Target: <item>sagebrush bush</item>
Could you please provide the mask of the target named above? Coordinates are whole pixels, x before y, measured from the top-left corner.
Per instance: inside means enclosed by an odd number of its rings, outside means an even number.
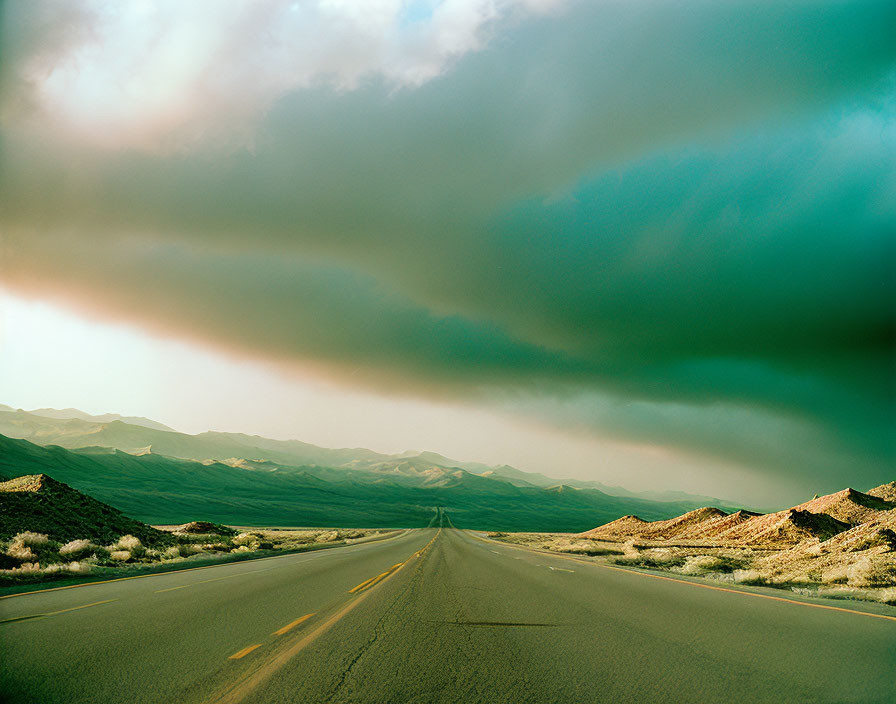
[[[21,573],[39,573],[41,570],[40,566],[38,562],[31,562],[29,563],[24,563],[19,567],[10,571]]]
[[[59,561],[60,557],[58,553],[59,543],[50,540],[46,534],[25,531],[17,534],[11,540],[7,549],[7,555],[15,559],[25,562],[37,561],[46,564]]]
[[[142,556],[145,552],[145,548],[139,538],[128,534],[120,537],[114,547],[119,551],[128,551],[135,557]]]
[[[717,556],[705,555],[686,556],[684,563],[677,571],[689,575],[701,575],[713,572],[722,571],[725,566],[725,562]]]
[[[744,569],[733,570],[732,576],[734,582],[747,585],[760,585],[765,583],[765,580],[761,573],[756,570]]]
[[[44,573],[49,574],[64,572],[79,575],[88,574],[91,570],[90,563],[74,561],[69,563],[56,563],[49,565],[44,569]]]
[[[201,546],[194,544],[181,544],[177,546],[178,554],[181,557],[188,557],[202,552]]]
[[[245,532],[239,534],[232,539],[234,545],[247,547],[251,549],[256,549],[260,543],[262,536],[256,533]]]
[[[13,558],[23,562],[36,560],[37,556],[30,547],[19,544],[13,541],[7,549],[6,554]]]
[[[79,539],[71,541],[60,547],[59,552],[60,556],[68,560],[77,560],[94,554],[97,548],[90,540],[84,539]]]
[[[49,541],[48,535],[29,531],[25,531],[17,534],[11,541],[31,548],[40,548],[47,545]]]
[[[880,590],[877,596],[879,600],[883,603],[891,605],[896,606],[896,588],[887,588]]]
[[[673,556],[669,550],[657,550],[655,551],[638,553],[634,555],[627,553],[623,557],[610,558],[613,563],[623,566],[629,566],[666,569],[683,565],[685,560],[683,557]]]

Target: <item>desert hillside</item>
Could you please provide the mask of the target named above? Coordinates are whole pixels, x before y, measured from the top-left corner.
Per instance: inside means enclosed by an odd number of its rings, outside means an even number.
[[[629,515],[580,534],[582,537],[613,542],[637,541],[651,543],[726,546],[778,549],[792,548],[804,542],[824,543],[841,534],[854,529],[868,535],[891,532],[896,514],[896,482],[891,482],[864,493],[848,488],[836,493],[816,498],[788,509],[770,514],[758,514],[747,511],[729,513],[713,507],[703,507],[668,520],[645,521],[636,516]]]
[[[10,538],[21,531],[28,530],[47,535],[49,539],[62,542],[79,539],[109,542],[125,534],[135,536],[148,545],[169,541],[169,535],[126,516],[116,509],[76,490],[71,487],[44,474],[22,476],[8,481],[0,482],[0,540]]]
[[[896,604],[896,481],[862,492],[850,488],[811,500],[777,513],[759,514],[743,510],[729,513],[715,507],[704,507],[667,520],[648,521],[630,514],[579,534],[497,534],[500,539],[553,551],[598,556],[620,565],[658,569],[738,583],[769,585],[833,597],[870,599]]]

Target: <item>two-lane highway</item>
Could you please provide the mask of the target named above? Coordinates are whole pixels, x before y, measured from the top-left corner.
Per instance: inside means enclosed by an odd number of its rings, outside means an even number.
[[[893,702],[896,665],[896,619],[729,592],[501,545],[456,529],[412,531],[391,540],[326,551],[0,600],[0,687],[12,702],[526,702],[719,702],[737,699],[772,702]]]
[[[270,649],[272,644],[316,623],[318,616],[366,593],[363,581],[394,569],[429,543],[438,529],[411,530],[395,538],[332,549],[37,593],[0,599],[0,700],[15,702],[180,702],[185,692],[203,694],[220,679],[233,677],[250,658]]]

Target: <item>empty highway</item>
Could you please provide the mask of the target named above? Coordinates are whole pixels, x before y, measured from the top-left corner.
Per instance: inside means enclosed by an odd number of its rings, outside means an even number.
[[[457,529],[412,530],[387,540],[334,549],[0,599],[0,691],[4,701],[54,703],[246,702],[421,702],[893,702],[896,665],[896,619],[845,610],[811,607],[785,599],[757,597],[505,546]]]

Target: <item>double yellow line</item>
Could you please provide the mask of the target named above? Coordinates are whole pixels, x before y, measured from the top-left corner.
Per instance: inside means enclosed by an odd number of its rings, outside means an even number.
[[[309,645],[367,598],[372,587],[394,574],[415,557],[420,557],[430,548],[441,532],[441,527],[431,541],[423,548],[412,555],[402,563],[398,563],[385,572],[369,579],[353,588],[349,593],[358,595],[350,600],[338,611],[316,626],[299,640],[284,650],[274,654],[272,658],[235,684],[207,700],[216,704],[237,704],[281,668],[292,658]],[[248,646],[230,656],[230,660],[239,660],[265,645],[260,643]],[[274,635],[281,635],[316,615],[312,613],[302,617],[275,632]]]
[[[394,565],[384,572],[368,579],[349,590],[350,594],[360,593],[374,586],[404,566],[413,558],[421,556],[434,542],[441,532],[441,527],[438,532],[426,546],[415,553],[405,561]]]

